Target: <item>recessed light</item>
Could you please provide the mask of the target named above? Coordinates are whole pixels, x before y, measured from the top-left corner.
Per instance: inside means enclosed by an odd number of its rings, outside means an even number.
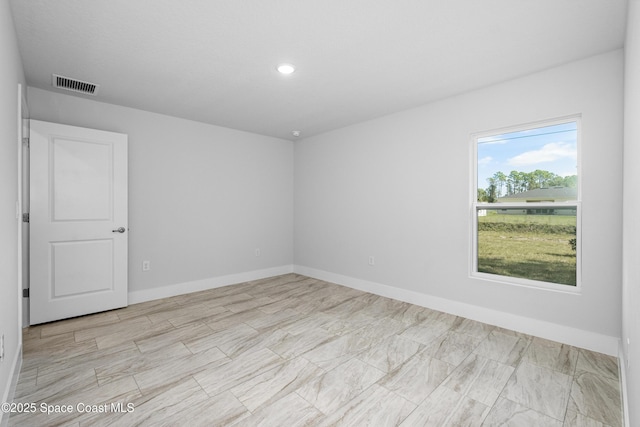
[[[295,67],[291,64],[285,63],[278,65],[277,69],[281,74],[285,74],[286,75],[291,74],[295,71]]]

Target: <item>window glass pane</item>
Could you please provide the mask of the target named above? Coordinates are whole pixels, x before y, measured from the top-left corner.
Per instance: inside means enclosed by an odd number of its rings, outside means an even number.
[[[477,272],[576,286],[576,206],[549,207],[532,205],[524,207],[477,209]]]
[[[477,139],[477,201],[489,203],[508,202],[558,201],[577,200],[577,122],[565,123],[488,136]]]

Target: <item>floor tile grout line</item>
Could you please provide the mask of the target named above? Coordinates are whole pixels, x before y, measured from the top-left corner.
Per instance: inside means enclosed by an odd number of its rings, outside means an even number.
[[[564,419],[567,417],[564,417],[562,421],[550,415],[522,404],[522,403],[517,402],[506,397],[500,397],[503,399],[508,401],[525,408],[530,411],[532,411],[544,417],[553,419],[554,420],[564,424]]]
[[[529,341],[526,347],[523,351],[512,373],[503,386],[498,395],[498,397],[492,406],[491,411],[500,398],[506,399],[512,401],[503,395],[504,392],[507,386],[517,373],[519,368],[524,360],[525,356],[529,350],[532,340]],[[532,411],[533,409],[519,403],[513,402],[524,407],[526,407]]]
[[[571,402],[573,389],[576,384],[576,380],[575,375],[572,375],[571,380],[571,387],[569,388],[569,392],[567,402],[564,409],[564,415],[562,420],[563,424],[565,423],[567,415],[568,415],[568,410],[570,402]]]

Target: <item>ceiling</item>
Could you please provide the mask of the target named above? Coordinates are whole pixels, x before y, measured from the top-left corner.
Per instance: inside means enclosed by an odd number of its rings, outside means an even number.
[[[302,138],[421,105],[453,95],[622,47],[624,39],[627,0],[177,0],[10,0],[28,85],[48,90],[61,91],[52,87],[52,73],[100,84],[97,96],[75,95],[106,102],[290,140],[293,130],[300,130]],[[281,62],[293,63],[298,69],[289,76],[280,75],[275,68]]]

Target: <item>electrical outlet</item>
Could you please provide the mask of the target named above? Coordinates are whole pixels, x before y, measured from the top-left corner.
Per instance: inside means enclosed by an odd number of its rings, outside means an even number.
[[[375,257],[373,256],[369,256],[368,264],[371,266],[375,265]]]
[[[142,262],[142,271],[150,271],[150,261],[148,260],[146,260]]]
[[[258,248],[256,248],[255,251],[255,256],[258,257],[261,255],[261,250]]]

